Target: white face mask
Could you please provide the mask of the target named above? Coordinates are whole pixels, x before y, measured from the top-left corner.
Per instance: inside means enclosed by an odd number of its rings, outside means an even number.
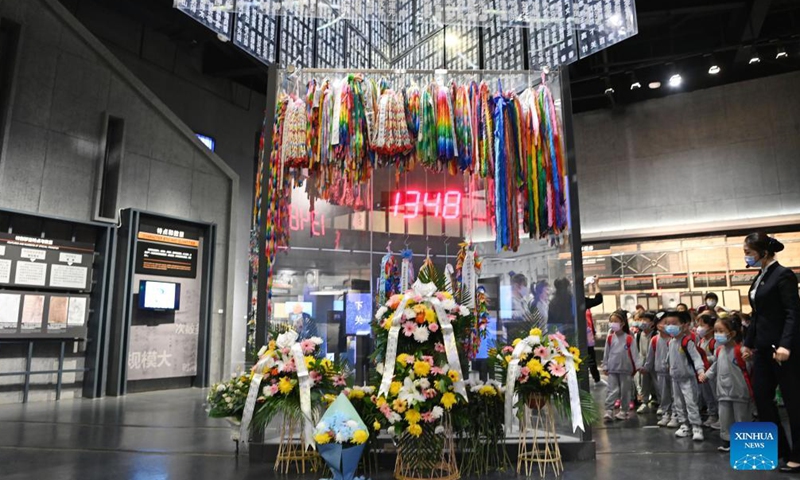
[[[716,307],[717,303],[716,301],[710,299],[706,301],[706,303],[707,307],[712,308],[712,309]]]

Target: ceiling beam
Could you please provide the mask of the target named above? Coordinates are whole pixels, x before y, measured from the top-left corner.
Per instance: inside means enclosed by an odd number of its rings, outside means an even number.
[[[748,60],[748,53],[744,46],[752,43],[759,38],[764,22],[769,12],[771,6],[772,0],[752,0],[749,11],[744,22],[740,39],[743,46],[738,49],[734,61],[738,63]]]

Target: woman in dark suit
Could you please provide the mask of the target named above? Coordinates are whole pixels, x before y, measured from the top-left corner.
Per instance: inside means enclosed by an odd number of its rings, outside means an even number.
[[[778,264],[774,254],[785,249],[781,242],[763,233],[753,233],[746,237],[744,245],[745,261],[748,267],[761,268],[760,273],[751,287],[749,295],[753,312],[751,324],[746,337],[742,351],[744,359],[753,358],[753,388],[760,421],[775,423],[778,427],[779,456],[787,462],[780,470],[800,474],[800,298],[798,294],[798,281],[793,271]],[[774,401],[776,389],[779,385],[789,418],[791,441],[790,447]]]

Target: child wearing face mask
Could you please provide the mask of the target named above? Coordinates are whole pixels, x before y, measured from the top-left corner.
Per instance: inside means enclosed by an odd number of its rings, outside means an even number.
[[[673,412],[672,380],[670,376],[668,358],[670,338],[664,330],[663,312],[655,316],[654,323],[655,336],[653,336],[648,347],[644,371],[652,376],[655,382],[655,388],[659,403],[658,413],[661,417],[657,424],[661,427],[676,428],[680,426]]]
[[[697,317],[697,321],[696,336],[698,345],[706,354],[707,360],[713,364],[715,360],[716,343],[714,334],[717,317],[713,310],[706,310]],[[707,408],[708,418],[702,425],[715,429],[720,429],[718,417],[718,413],[716,391],[716,385],[712,382],[709,382],[700,384],[701,397]]]
[[[651,340],[653,336],[653,322],[655,315],[650,312],[645,312],[638,316],[636,323],[638,331],[634,336],[638,347],[640,364],[645,365]],[[652,376],[649,372],[643,371],[636,374],[636,385],[638,397],[641,404],[637,410],[637,413],[642,414],[649,412],[651,400],[654,400]]]
[[[611,314],[609,321],[610,334],[607,341],[603,359],[604,372],[608,377],[608,391],[605,404],[606,410],[604,417],[605,421],[624,420],[629,419],[629,414],[625,410],[625,406],[629,405],[632,388],[632,382],[633,374],[641,368],[637,345],[630,333],[626,311],[618,311]],[[614,406],[618,400],[622,407],[618,413],[614,416]]]
[[[674,406],[677,419],[681,426],[675,435],[681,439],[692,435],[693,441],[704,441],[704,436],[699,408],[699,400],[698,375],[705,373],[705,366],[695,341],[689,336],[689,330],[691,318],[688,312],[668,311],[664,314],[665,331],[671,338],[669,345],[668,361],[673,388]]]
[[[741,328],[741,320],[737,314],[717,319],[714,328],[714,335],[716,342],[716,361],[704,375],[700,375],[701,382],[715,384],[719,406],[720,437],[723,443],[717,449],[722,452],[730,452],[730,429],[733,423],[751,421],[752,417],[751,410],[752,388],[750,380],[751,364],[743,359],[741,352],[742,337]]]

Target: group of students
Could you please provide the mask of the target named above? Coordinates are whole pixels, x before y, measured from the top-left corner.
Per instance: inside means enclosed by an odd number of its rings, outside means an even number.
[[[753,413],[752,402],[753,396],[750,374],[751,365],[742,354],[742,343],[749,318],[744,314],[716,309],[718,300],[716,294],[710,293],[706,297],[706,304],[696,316],[683,303],[676,308],[655,313],[645,311],[640,306],[629,322],[629,314],[621,310],[613,313],[609,320],[609,332],[603,357],[603,371],[608,376],[604,419],[608,422],[629,419],[636,397],[641,403],[637,413],[646,413],[657,404],[658,427],[677,428],[675,435],[682,438],[691,436],[694,441],[704,441],[704,427],[719,429],[722,442],[718,449],[726,453],[730,448],[730,427],[736,422],[751,421]],[[703,422],[700,410],[704,404],[708,418]]]

